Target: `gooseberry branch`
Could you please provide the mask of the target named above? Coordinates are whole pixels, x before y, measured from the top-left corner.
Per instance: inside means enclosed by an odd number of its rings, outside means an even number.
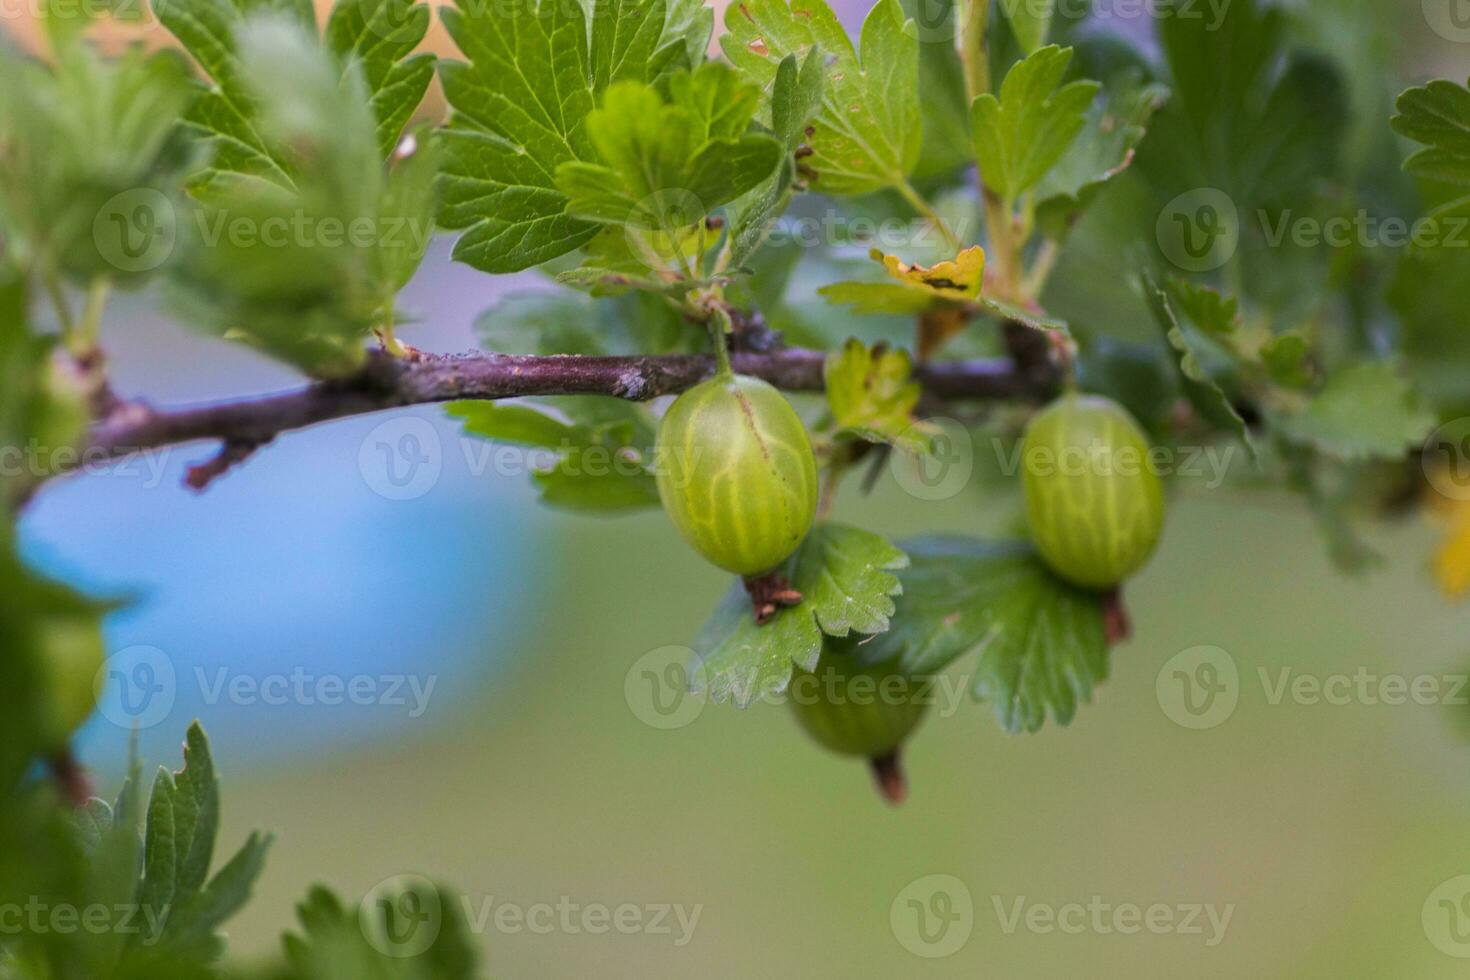
[[[142,401],[119,400],[90,428],[87,456],[119,458],[133,453],[201,440],[222,442],[220,456],[191,470],[189,483],[198,490],[283,433],[343,418],[408,406],[466,399],[503,399],[528,396],[601,395],[637,401],[678,393],[715,374],[716,358],[710,355],[590,356],[573,355],[537,356],[477,352],[454,355],[419,353],[407,359],[374,350],[358,373],[342,379],[320,381],[270,395],[161,409]],[[1007,357],[922,364],[914,372],[927,394],[941,400],[1044,401],[1056,390],[1056,376],[1030,359]],[[825,351],[784,347],[766,351],[737,351],[730,354],[735,372],[762,378],[784,391],[822,391]]]

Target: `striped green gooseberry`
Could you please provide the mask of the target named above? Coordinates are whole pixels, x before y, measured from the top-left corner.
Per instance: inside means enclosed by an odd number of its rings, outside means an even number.
[[[892,802],[901,802],[907,790],[899,760],[900,749],[922,720],[931,699],[933,678],[908,676],[893,662],[865,666],[853,655],[858,636],[845,639],[825,638],[824,648],[813,671],[797,668],[790,682],[787,699],[801,728],[820,745],[838,754],[869,759],[881,793]]]
[[[761,379],[724,374],[692,387],[677,398],[660,422],[655,449],[657,486],[663,506],[678,531],[698,553],[720,568],[748,577],[772,571],[794,552],[812,526],[817,506],[817,474],[815,457],[803,422],[779,391]]]
[[[1028,522],[1035,547],[1048,566],[1064,579],[1088,589],[1110,590],[1141,568],[1153,554],[1164,524],[1163,490],[1146,435],[1129,413],[1115,401],[1099,396],[1067,394],[1035,415],[1027,427],[1022,446],[1022,479]]]

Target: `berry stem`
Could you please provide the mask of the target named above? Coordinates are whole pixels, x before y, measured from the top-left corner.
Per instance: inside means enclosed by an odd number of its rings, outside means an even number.
[[[797,606],[802,600],[802,594],[793,588],[789,579],[778,571],[773,571],[762,575],[746,577],[742,581],[751,600],[756,624],[763,626],[774,618],[781,608]]]
[[[1132,633],[1131,619],[1123,602],[1121,585],[1105,592],[1102,599],[1103,605],[1105,636],[1109,645],[1113,646],[1128,640]]]
[[[918,192],[907,179],[900,179],[894,186],[901,196],[925,219],[931,223],[952,249],[957,253],[964,248],[964,244],[944,219]]]
[[[880,795],[890,804],[899,805],[906,799],[908,790],[906,777],[902,769],[899,754],[896,750],[886,755],[872,758],[870,764]]]
[[[728,337],[733,327],[729,312],[721,304],[715,304],[712,309],[712,314],[708,323],[717,363],[715,378],[726,379],[734,379],[734,373],[730,359]]]

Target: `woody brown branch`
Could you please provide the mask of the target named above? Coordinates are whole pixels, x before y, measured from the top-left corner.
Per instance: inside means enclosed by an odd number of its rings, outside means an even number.
[[[715,373],[714,357],[703,355],[630,356],[536,356],[475,353],[456,355],[423,354],[410,361],[374,351],[358,373],[346,379],[317,382],[271,395],[174,408],[156,408],[139,401],[121,401],[91,428],[88,450],[92,455],[121,456],[140,451],[199,440],[217,440],[240,449],[264,445],[280,434],[337,419],[401,407],[463,399],[493,399],[555,395],[605,395],[639,402],[682,391]],[[946,400],[1042,401],[1052,393],[1056,381],[1030,364],[1021,369],[1008,358],[922,364],[915,375],[929,395]],[[759,377],[786,391],[822,391],[825,352],[796,347],[773,350],[736,352],[732,359],[737,372]]]

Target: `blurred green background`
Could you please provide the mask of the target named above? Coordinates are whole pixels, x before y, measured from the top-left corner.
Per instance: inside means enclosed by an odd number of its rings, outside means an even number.
[[[1424,571],[1436,529],[1415,519],[1370,529],[1389,566],[1362,580],[1336,574],[1300,500],[1183,486],[1160,554],[1127,591],[1136,633],[1114,653],[1112,676],[1070,727],[1007,737],[984,704],[932,713],[907,753],[912,797],[898,810],[881,804],[862,765],[828,756],[802,737],[784,706],[693,705],[677,731],[647,725],[640,657],[690,640],[728,582],[683,546],[660,514],[602,522],[541,511],[525,479],[474,471],[452,424],[423,409],[441,447],[442,475],[415,500],[385,499],[362,458],[387,416],[285,437],[199,498],[177,487],[179,474],[205,447],[170,453],[163,481],[100,474],[48,489],[26,516],[26,547],[46,567],[104,589],[137,589],[137,604],[108,624],[112,649],[145,643],[165,649],[186,682],[194,670],[408,673],[436,680],[427,711],[197,703],[186,698],[141,740],[149,762],[177,765],[177,743],[193,713],[210,729],[225,780],[224,848],[258,827],[279,835],[257,898],[231,928],[234,949],[249,958],[270,955],[307,885],[321,880],[355,896],[398,874],[426,874],[465,893],[473,914],[492,911],[480,938],[490,977],[1261,977],[1453,978],[1468,968],[1434,943],[1440,884],[1470,872],[1470,750],[1466,706],[1271,702],[1282,668],[1296,675],[1461,676],[1470,662],[1470,610],[1445,603]],[[172,403],[291,385],[291,375],[243,351],[182,333],[147,295],[120,299],[106,337],[120,390]],[[945,502],[916,501],[885,476],[870,499],[847,493],[836,515],[891,535],[996,532],[1015,518],[1015,499],[982,480]],[[470,347],[472,317],[504,292],[541,284],[534,274],[493,281],[450,264],[441,242],[406,299],[423,319],[404,339],[435,351]],[[1108,903],[1231,908],[1222,942],[1203,934],[1008,929],[1015,904]],[[1201,644],[1224,649],[1238,668],[1238,707],[1221,725],[1193,731],[1170,720],[1155,687],[1170,657]],[[673,916],[662,934],[496,928],[495,907],[565,903],[586,907],[680,905],[699,918],[685,944]],[[937,874],[959,880],[974,910],[946,933],[947,957],[913,941],[911,897]],[[1431,35],[1414,0],[1404,0],[1402,23],[1413,55],[1406,76],[1465,75],[1466,50]],[[100,718],[89,728],[84,754],[116,785],[128,734]]]
[[[1467,753],[1444,707],[1270,704],[1256,668],[1325,675],[1358,669],[1412,676],[1461,672],[1467,613],[1446,609],[1420,571],[1428,536],[1412,526],[1379,537],[1395,568],[1366,582],[1343,581],[1328,568],[1313,530],[1286,500],[1277,508],[1199,497],[1176,507],[1164,550],[1129,591],[1137,635],[1116,651],[1114,675],[1070,728],[1008,738],[981,705],[929,720],[908,752],[912,798],[897,811],[880,803],[861,765],[828,756],[801,737],[785,708],[707,705],[686,728],[661,732],[642,723],[624,698],[625,674],[642,653],[690,637],[725,583],[677,543],[659,516],[607,525],[568,519],[543,541],[556,567],[516,667],[455,718],[398,744],[296,760],[293,773],[230,772],[226,839],[264,825],[282,834],[258,899],[233,930],[239,948],[270,948],[284,907],[320,876],[358,892],[403,871],[445,878],[478,902],[679,903],[703,908],[691,942],[677,949],[672,937],[485,932],[492,975],[512,977],[856,976],[1457,977],[1466,969],[1427,941],[1420,908],[1439,882],[1470,871],[1464,818],[1470,794]],[[1110,902],[1235,905],[1224,941],[1210,949],[1201,935],[1006,934],[994,904],[1086,902],[1095,894]],[[1241,668],[1240,706],[1222,726],[1193,732],[1170,722],[1155,697],[1155,675],[1172,654],[1202,643],[1226,648]],[[956,954],[932,961],[911,954],[890,926],[890,906],[910,882],[934,873],[959,877],[974,898],[973,932]],[[980,494],[925,507],[891,490],[845,514],[901,534],[936,528],[973,533],[993,509]]]

